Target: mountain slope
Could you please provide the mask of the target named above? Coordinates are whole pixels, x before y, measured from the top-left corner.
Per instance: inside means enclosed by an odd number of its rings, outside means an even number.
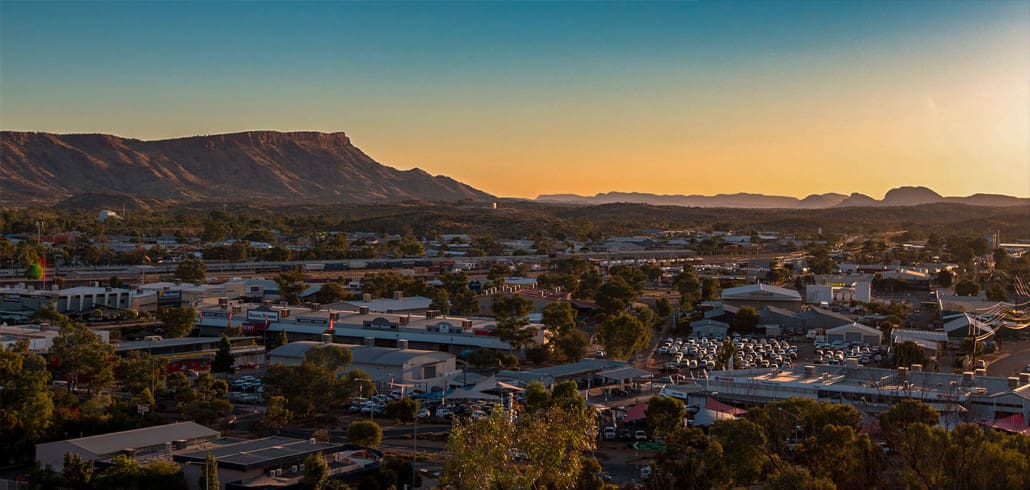
[[[409,200],[448,201],[493,199],[490,195],[444,176],[433,176],[419,169],[404,171],[381,165],[352,144],[344,133],[254,131],[250,132],[150,141],[144,141],[100,134],[59,135],[44,133],[0,132],[0,199],[5,205],[50,204],[81,194],[123,194],[175,202],[202,201],[260,201],[270,204],[395,202]]]

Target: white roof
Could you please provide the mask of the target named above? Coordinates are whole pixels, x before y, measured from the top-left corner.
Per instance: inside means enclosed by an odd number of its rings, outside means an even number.
[[[367,302],[363,301],[345,301],[346,304],[359,308],[363,306],[367,306],[370,312],[384,313],[417,310],[429,309],[432,299],[420,296],[413,296],[411,297],[404,297],[400,299],[386,298],[373,299]]]
[[[843,325],[827,330],[827,334],[839,334],[844,332],[858,330],[865,334],[871,335],[882,336],[882,332],[878,329],[856,322]]]
[[[745,286],[726,289],[722,291],[722,299],[725,300],[794,301],[800,302],[802,299],[798,291],[765,284],[758,283]]]

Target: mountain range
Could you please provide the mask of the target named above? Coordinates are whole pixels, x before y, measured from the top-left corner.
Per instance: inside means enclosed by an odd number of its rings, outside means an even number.
[[[881,200],[859,193],[853,193],[849,196],[835,193],[813,194],[801,199],[793,197],[744,193],[711,195],[661,195],[645,193],[632,193],[618,192],[600,193],[593,196],[583,196],[572,194],[551,194],[538,196],[535,201],[583,205],[594,205],[620,203],[634,203],[709,208],[755,208],[778,209],[820,209],[840,207],[874,207],[907,206],[941,203],[954,203],[978,206],[1000,207],[1015,206],[1030,203],[1030,199],[993,194],[976,194],[964,197],[945,197],[928,188],[919,186],[906,186],[890,190]]]
[[[36,204],[56,204],[65,200],[86,206],[90,203],[140,199],[168,203],[199,202],[252,202],[272,205],[428,201],[493,200],[493,196],[445,176],[433,176],[418,168],[403,171],[380,164],[356,147],[344,133],[257,131],[150,141],[124,138],[103,134],[59,134],[5,131],[0,133],[0,205],[21,206]]]
[[[351,143],[345,133],[255,131],[148,141],[103,134],[66,134],[2,131],[0,135],[0,206],[55,205],[77,208],[117,207],[122,206],[153,208],[168,204],[234,202],[270,206],[317,204],[369,204],[412,201],[455,202],[459,201],[488,202],[497,198],[446,176],[434,176],[418,168],[403,171],[379,163]],[[802,198],[743,193],[708,196],[613,192],[587,196],[568,194],[540,195],[537,202],[591,205],[626,203],[711,208],[819,209],[842,207],[904,206],[938,203],[956,203],[981,206],[1004,207],[1030,203],[1030,199],[981,193],[965,197],[944,197],[925,187],[902,187],[891,190],[880,200],[861,194],[815,194]]]

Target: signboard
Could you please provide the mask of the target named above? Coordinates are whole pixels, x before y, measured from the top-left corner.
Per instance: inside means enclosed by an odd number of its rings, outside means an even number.
[[[273,321],[279,321],[279,311],[270,311],[248,310],[247,315],[247,320],[257,320],[262,321],[266,320]]]
[[[316,318],[300,317],[295,320],[297,323],[320,324],[324,325],[329,321],[324,318]]]
[[[137,410],[140,415],[144,415],[150,411],[150,405],[148,404],[140,404],[137,406]]]

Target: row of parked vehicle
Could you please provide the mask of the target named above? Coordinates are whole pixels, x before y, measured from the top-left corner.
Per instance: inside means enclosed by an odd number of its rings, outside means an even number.
[[[735,336],[732,342],[737,351],[735,358],[735,366],[741,369],[756,368],[773,368],[790,367],[792,362],[798,359],[798,347],[784,340],[760,338],[740,337]]]
[[[836,342],[832,344],[821,343],[816,345],[815,355],[813,360],[813,364],[843,365],[849,357],[858,359],[860,364],[868,364],[871,362],[880,362],[884,357],[879,346],[866,346],[858,344],[848,346],[841,343]]]

